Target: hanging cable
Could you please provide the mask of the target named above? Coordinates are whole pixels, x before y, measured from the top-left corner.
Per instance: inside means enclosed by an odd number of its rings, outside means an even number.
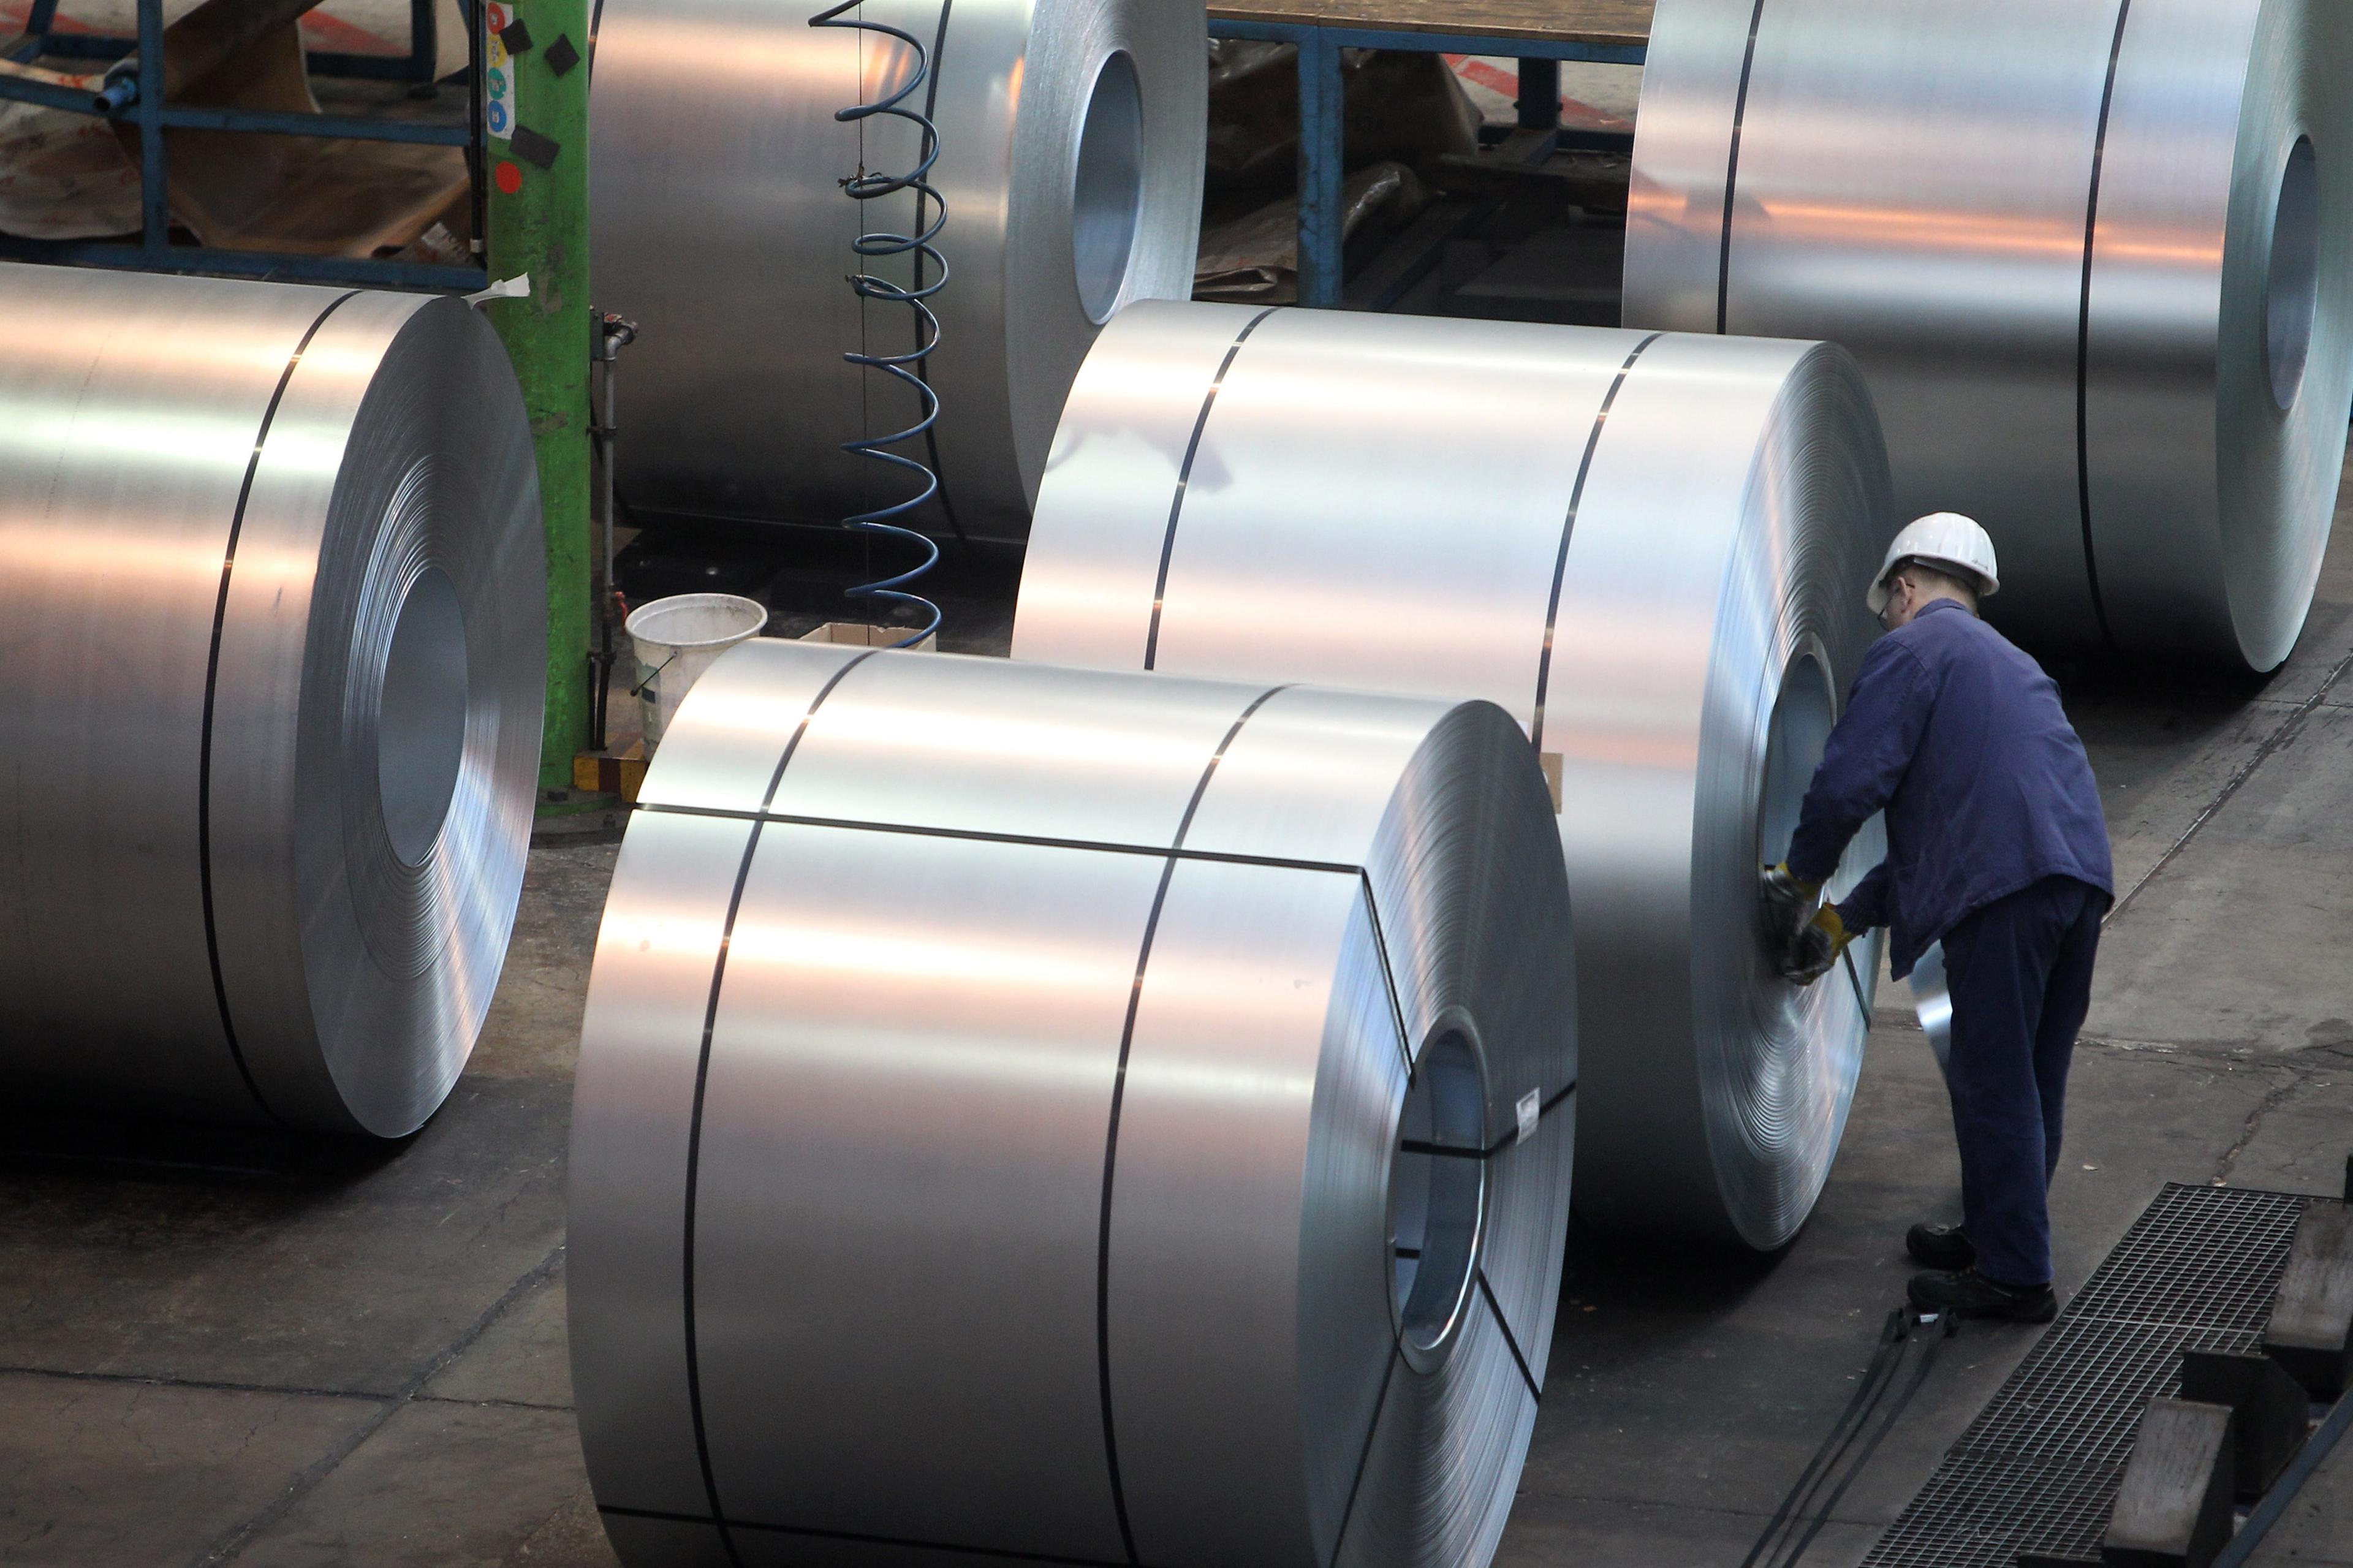
[[[846,518],[845,527],[873,539],[904,540],[922,549],[925,558],[912,570],[849,589],[849,598],[913,607],[925,619],[922,628],[894,646],[913,647],[935,634],[942,621],[940,607],[910,589],[937,563],[941,552],[930,538],[898,522],[940,493],[938,476],[927,464],[893,447],[930,437],[937,423],[941,400],[923,372],[940,340],[940,324],[930,302],[949,281],[949,265],[934,243],[947,223],[945,201],[929,183],[939,153],[937,127],[928,115],[907,106],[931,77],[932,54],[919,38],[898,27],[860,18],[846,18],[863,0],[846,0],[811,18],[810,26],[855,30],[892,37],[912,52],[915,67],[902,86],[883,99],[836,111],[837,121],[856,124],[882,116],[914,125],[921,139],[916,167],[903,174],[872,173],[864,167],[862,132],[860,171],[839,182],[846,195],[860,204],[911,192],[916,198],[914,233],[906,236],[886,230],[860,233],[852,247],[862,267],[848,279],[861,303],[905,304],[915,317],[916,345],[905,354],[878,354],[862,349],[844,354],[846,362],[889,376],[915,393],[922,413],[915,424],[892,434],[844,442],[842,449],[921,480],[919,492],[900,501]],[[912,257],[915,284],[912,287],[875,275],[874,264],[893,257]]]

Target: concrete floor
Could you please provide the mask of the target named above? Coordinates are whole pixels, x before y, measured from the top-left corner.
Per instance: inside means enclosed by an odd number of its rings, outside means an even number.
[[[405,1149],[361,1152],[265,1136],[0,1115],[0,1563],[35,1568],[449,1564],[610,1565],[578,1457],[564,1342],[564,1153],[577,1020],[612,846],[575,844],[536,850],[516,942],[485,1038],[450,1105]],[[2353,513],[2340,513],[2338,548],[2299,654],[2267,681],[2077,672],[2070,696],[2104,779],[2128,902],[2108,933],[2096,1008],[2078,1062],[2071,1144],[2055,1194],[2063,1286],[2080,1281],[2167,1179],[2337,1191],[2353,1140]],[[1504,1564],[1736,1565],[1846,1401],[1906,1271],[1896,1247],[1905,1222],[1954,1208],[1957,1176],[1941,1086],[1918,1031],[1891,1009],[1874,1036],[1845,1150],[1813,1225],[1783,1258],[1741,1266],[1641,1254],[1577,1237],[1544,1408]],[[1855,1563],[2030,1344],[2034,1330],[1972,1328],[1957,1342],[1805,1561],[1829,1568]],[[2353,1444],[2347,1447],[2257,1562],[2353,1565]]]

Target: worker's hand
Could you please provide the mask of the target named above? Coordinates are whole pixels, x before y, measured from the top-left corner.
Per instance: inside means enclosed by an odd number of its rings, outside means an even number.
[[[1785,864],[1763,868],[1759,889],[1761,919],[1767,949],[1778,961],[1788,950],[1804,923],[1811,917],[1820,898],[1820,886],[1799,879]]]
[[[1837,963],[1857,934],[1847,928],[1836,906],[1825,902],[1799,930],[1786,953],[1781,971],[1785,978],[1799,985],[1810,985],[1826,975]]]

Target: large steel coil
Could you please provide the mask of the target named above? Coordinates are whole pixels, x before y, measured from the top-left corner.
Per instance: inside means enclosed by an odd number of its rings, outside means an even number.
[[[0,265],[0,308],[16,327],[0,343],[0,724],[18,762],[0,799],[0,1091],[6,1099],[395,1137],[415,1131],[447,1096],[472,1047],[505,956],[528,847],[543,704],[545,593],[536,471],[521,389],[493,331],[459,300]]]
[[[1291,679],[1495,702],[1519,720],[1558,783],[1558,837],[1576,898],[1583,1081],[1577,1196],[1580,1212],[1620,1228],[1735,1236],[1760,1249],[1786,1243],[1810,1212],[1840,1141],[1866,1033],[1873,947],[1854,973],[1801,991],[1777,977],[1757,931],[1757,863],[1780,857],[1837,707],[1873,632],[1862,595],[1889,534],[1885,460],[1867,395],[1846,355],[1822,345],[1200,305],[1133,307],[1106,331],[1073,391],[1039,509],[1015,632],[1016,657],[1228,679]],[[1882,849],[1875,828],[1855,846],[1846,876],[1870,868]]]
[[[2353,5],[2329,0],[1662,0],[1641,99],[1626,271],[1628,325],[1834,340],[1858,355],[1884,416],[1901,510],[1970,511],[1993,533],[2004,569],[1991,619],[2043,647],[2192,653],[2267,670],[2285,659],[2306,618],[2335,508],[2353,392]]]
[[[593,256],[599,307],[637,319],[643,331],[628,360],[630,438],[622,444],[621,489],[638,513],[828,523],[920,492],[842,444],[909,428],[923,411],[908,390],[843,362],[845,353],[903,353],[919,346],[907,308],[858,300],[845,282],[861,233],[923,234],[912,194],[860,204],[846,198],[841,181],[863,171],[912,171],[923,162],[915,128],[894,119],[840,124],[838,111],[890,96],[912,67],[913,53],[875,35],[811,28],[818,0],[607,0],[599,31],[591,121]],[[1128,300],[1189,295],[1199,226],[1207,76],[1203,0],[870,0],[858,16],[908,31],[926,43],[934,74],[910,105],[939,126],[939,162],[930,179],[947,205],[941,247],[953,275],[936,300],[942,339],[926,372],[944,405],[934,447],[901,449],[936,467],[953,515],[973,537],[1020,540],[1063,398],[1100,323]],[[873,270],[912,285],[912,265],[902,259]],[[935,531],[946,519],[935,508],[916,520]]]
[[[1574,964],[1554,936],[1570,919],[1542,782],[1509,718],[1490,707],[763,642],[730,653],[696,686],[651,771],[612,887],[590,990],[571,1151],[570,1336],[586,1459],[607,1528],[627,1563],[1418,1565],[1481,1568],[1499,1540],[1532,1429],[1558,1292],[1575,1131]]]

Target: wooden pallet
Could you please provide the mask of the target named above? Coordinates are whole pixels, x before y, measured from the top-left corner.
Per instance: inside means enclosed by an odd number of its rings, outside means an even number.
[[[1656,0],[1210,0],[1209,16],[1216,20],[1505,38],[1521,38],[1621,46],[1641,46],[1648,42]]]

